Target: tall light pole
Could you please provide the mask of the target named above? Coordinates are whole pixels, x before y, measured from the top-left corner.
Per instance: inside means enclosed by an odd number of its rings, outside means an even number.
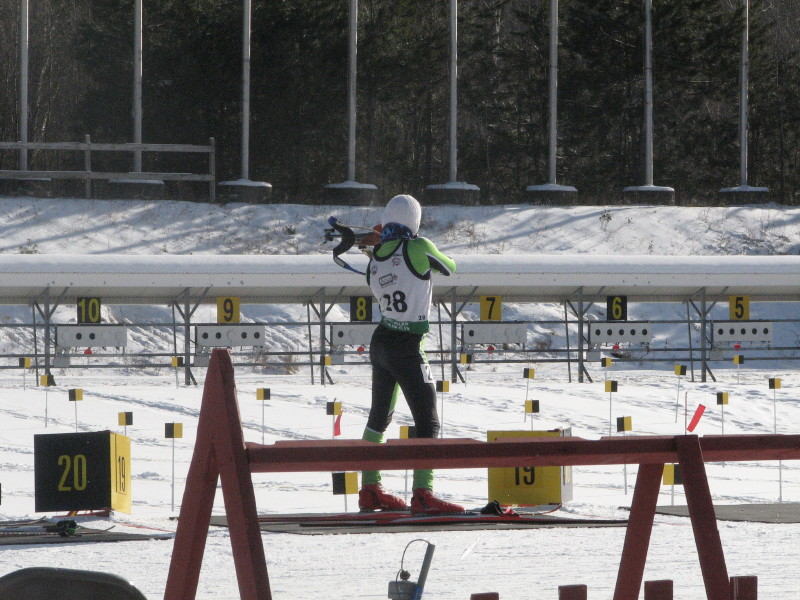
[[[350,0],[349,6],[348,67],[348,158],[347,181],[356,181],[356,106],[357,84],[357,40],[358,10],[358,0]]]
[[[548,127],[549,144],[548,153],[548,183],[544,185],[532,185],[525,188],[527,193],[539,193],[562,192],[573,193],[578,191],[572,186],[557,185],[557,96],[558,74],[558,0],[550,0],[549,39],[548,101],[549,112]]]
[[[450,30],[450,49],[449,72],[449,146],[450,150],[449,163],[449,182],[455,182],[457,178],[457,92],[458,64],[458,51],[457,0],[450,0],[449,8]]]
[[[258,181],[250,181],[249,176],[250,115],[251,53],[252,23],[252,0],[243,0],[242,25],[242,70],[241,93],[241,129],[240,152],[240,178],[236,180],[219,182],[218,187],[221,198],[227,201],[245,201],[253,203],[265,202],[271,192],[272,187],[269,183]]]
[[[478,203],[480,196],[480,189],[474,185],[457,181],[458,152],[457,147],[457,117],[458,43],[458,29],[457,25],[458,7],[457,0],[450,0],[449,9],[450,47],[449,70],[449,181],[444,184],[427,185],[426,190],[427,198],[436,201]]]
[[[764,194],[770,191],[765,187],[753,187],[748,185],[748,163],[749,125],[748,121],[749,105],[749,0],[742,0],[743,21],[743,28],[741,36],[740,71],[739,133],[740,153],[739,159],[740,167],[739,186],[721,189],[720,193],[737,193],[746,192]]]
[[[643,136],[644,150],[644,185],[624,187],[623,194],[648,194],[661,193],[666,195],[674,202],[674,188],[654,185],[653,180],[653,75],[652,52],[652,0],[644,0],[644,114]]]
[[[20,142],[24,143],[28,143],[28,80],[29,58],[29,0],[20,0],[20,59],[19,120],[18,129]],[[19,166],[20,170],[27,170],[28,166],[28,157],[27,148],[21,148],[19,154]]]
[[[249,148],[250,126],[250,76],[251,54],[252,8],[252,0],[244,0],[243,13],[242,58],[242,100],[241,159],[241,180],[249,180]]]
[[[133,142],[137,144],[142,144],[142,84],[143,62],[143,11],[142,0],[135,0],[134,31],[134,53],[133,76],[133,105],[132,109],[133,117]],[[134,172],[142,172],[142,153],[139,149],[134,152]]]
[[[358,32],[358,0],[349,0],[348,27],[347,112],[348,125],[347,162],[347,175],[344,182],[325,185],[323,189],[323,197],[326,203],[335,204],[345,204],[368,205],[373,203],[377,197],[377,188],[374,184],[360,183],[356,182],[356,131],[357,109],[357,54]]]

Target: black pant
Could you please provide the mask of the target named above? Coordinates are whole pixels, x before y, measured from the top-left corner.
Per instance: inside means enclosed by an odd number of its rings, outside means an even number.
[[[395,331],[379,325],[375,330],[370,343],[370,359],[372,367],[372,403],[367,425],[373,431],[384,433],[391,422],[394,410],[395,386],[399,385],[411,411],[416,427],[416,438],[434,438],[439,436],[440,423],[436,407],[436,390],[424,351],[421,346],[425,334],[419,334]]]

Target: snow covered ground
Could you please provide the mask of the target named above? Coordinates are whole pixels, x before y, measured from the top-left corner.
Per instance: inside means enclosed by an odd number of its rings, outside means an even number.
[[[424,597],[443,600],[467,600],[472,592],[497,591],[502,599],[556,599],[559,584],[588,583],[590,598],[611,598],[624,536],[623,527],[309,536],[266,533],[262,535],[275,600],[318,598],[385,598],[388,581],[395,579],[405,547],[419,537],[437,545]],[[131,410],[133,513],[84,523],[140,532],[145,528],[173,531],[193,446],[202,388],[177,385],[173,370],[102,370],[87,368],[56,373],[58,386],[45,391],[18,370],[0,374],[0,519],[44,516],[34,512],[33,435],[109,429],[121,433],[116,413]],[[449,253],[697,254],[797,254],[800,237],[800,210],[777,207],[695,208],[659,207],[515,207],[437,207],[424,210],[422,231]],[[326,218],[332,213],[347,223],[373,225],[380,211],[362,208],[333,209],[295,205],[221,207],[181,202],[38,200],[0,199],[0,251],[7,253],[134,253],[305,254],[331,251],[320,239]],[[796,433],[800,427],[799,375],[792,364],[758,363],[758,368],[717,367],[717,382],[678,381],[669,364],[662,369],[612,367],[608,376],[620,382],[610,407],[614,416],[632,416],[634,434],[680,434],[684,427],[684,403],[690,414],[700,402],[708,407],[697,429],[698,433],[772,433],[776,414],[778,433]],[[569,383],[565,365],[535,364],[537,378],[529,383],[521,377],[522,365],[478,364],[442,398],[445,436],[485,439],[487,430],[531,428],[523,413],[524,399],[539,399],[542,408],[533,425],[537,429],[572,427],[573,434],[594,440],[609,433],[609,402],[600,376],[592,383]],[[307,369],[293,375],[265,374],[249,368],[236,371],[238,394],[247,441],[331,438],[333,426],[324,406],[333,399],[343,401],[342,437],[360,438],[369,406],[369,372],[366,365],[333,367],[334,385],[311,385]],[[131,580],[151,600],[162,598],[172,547],[171,540],[104,544],[0,546],[0,576],[31,565],[82,568],[114,573]],[[795,600],[800,564],[799,525],[718,522],[730,575],[758,575],[760,598]],[[800,464],[784,463],[708,464],[712,495],[718,504],[800,501]],[[654,527],[645,579],[674,579],[676,600],[705,598],[690,522],[686,518],[658,516]],[[560,512],[577,517],[626,518],[637,469],[615,466],[574,469],[574,498]],[[329,473],[254,475],[258,507],[261,512],[343,511],[345,498],[332,495]],[[197,598],[224,600],[238,598],[228,531],[211,529]],[[487,502],[486,470],[439,470],[435,492],[472,508]],[[185,437],[175,442],[174,508],[172,442],[164,438],[165,422],[182,422]],[[425,545],[416,542],[405,553],[405,566],[416,578]],[[663,488],[659,504],[684,504],[681,488]],[[403,493],[406,473],[390,471],[385,478],[386,486]],[[398,426],[412,423],[403,401],[388,435],[398,436]],[[85,400],[77,405],[67,401],[67,388],[82,387]],[[0,307],[0,319],[21,320],[19,307]],[[717,391],[729,391],[731,401],[723,413],[714,401]],[[265,406],[254,398],[258,387],[270,387],[273,397]],[[766,386],[768,377],[782,377],[783,388],[774,393]],[[285,330],[279,343],[292,343],[291,330]],[[348,510],[356,510],[356,497],[348,497]],[[225,512],[218,494],[214,512]],[[14,340],[0,340],[6,350]],[[202,387],[203,369],[195,373]]]

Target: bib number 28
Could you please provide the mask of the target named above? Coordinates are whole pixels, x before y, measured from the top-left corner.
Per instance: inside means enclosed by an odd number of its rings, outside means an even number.
[[[384,294],[382,297],[382,312],[406,312],[408,308],[405,294],[401,291],[397,290],[391,294]]]

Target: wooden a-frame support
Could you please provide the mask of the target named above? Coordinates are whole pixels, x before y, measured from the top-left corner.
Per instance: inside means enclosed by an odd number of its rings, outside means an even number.
[[[411,439],[372,444],[358,440],[279,442],[270,446],[244,442],[231,360],[228,350],[214,349],[207,372],[194,451],[183,496],[164,600],[195,600],[217,482],[221,482],[241,600],[272,600],[252,482],[252,473],[331,471],[384,469],[510,467],[521,464],[539,466],[640,464],[613,600],[637,600],[641,588],[663,467],[666,462],[679,462],[706,592],[707,600],[730,600],[731,589],[703,460],[714,461],[800,459],[800,436],[792,435],[678,436],[632,436],[587,441],[579,438],[507,438],[493,442],[451,439]]]
[[[195,598],[218,479],[220,479],[229,526],[234,562],[242,600],[271,600],[271,594],[249,465],[245,447],[236,392],[233,369],[228,350],[213,350],[206,377],[194,453],[189,470],[181,508],[164,598],[171,600],[191,600]]]

